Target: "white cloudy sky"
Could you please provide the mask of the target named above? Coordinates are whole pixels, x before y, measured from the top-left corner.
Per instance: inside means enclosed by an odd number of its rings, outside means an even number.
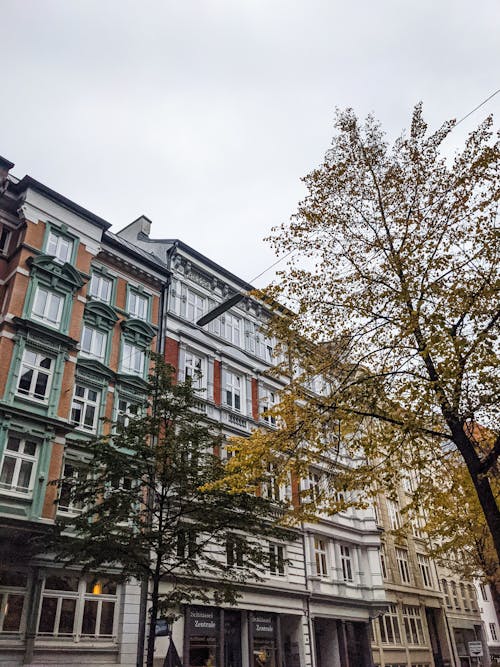
[[[500,86],[500,2],[494,0],[211,0],[0,0],[0,154],[15,162],[17,177],[27,173],[110,221],[115,231],[143,213],[152,218],[154,237],[178,237],[249,281],[275,259],[263,240],[272,226],[290,218],[303,194],[300,178],[320,161],[331,140],[334,108],[352,106],[362,117],[372,110],[393,137],[407,125],[413,103],[422,99],[431,127],[450,117],[460,118]],[[458,128],[450,141],[457,143],[488,111],[500,118],[500,94]]]

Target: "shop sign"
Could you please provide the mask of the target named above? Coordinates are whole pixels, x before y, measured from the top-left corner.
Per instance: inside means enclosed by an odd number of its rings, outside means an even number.
[[[468,643],[469,655],[472,657],[482,657],[483,655],[483,651],[482,642],[480,641],[469,641]]]
[[[275,620],[273,615],[269,614],[255,614],[252,619],[253,627],[253,636],[261,638],[269,638],[274,637],[275,629]]]
[[[188,610],[188,622],[189,634],[192,636],[208,636],[213,637],[218,636],[219,630],[219,610],[217,609],[206,607],[190,607]]]

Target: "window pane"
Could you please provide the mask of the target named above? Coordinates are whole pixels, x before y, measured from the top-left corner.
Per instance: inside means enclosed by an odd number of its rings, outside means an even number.
[[[3,461],[2,468],[0,475],[0,484],[4,486],[10,487],[13,479],[16,460],[14,457],[5,456]]]
[[[38,632],[45,633],[52,633],[54,630],[55,620],[57,608],[57,598],[44,598],[42,604],[40,619],[39,623]]]
[[[17,452],[19,451],[20,447],[21,440],[19,438],[9,437],[8,441],[7,446],[6,448],[10,451]]]
[[[40,362],[40,367],[46,369],[50,369],[52,364],[52,358],[48,357],[43,357]]]
[[[34,395],[41,398],[45,398],[46,393],[48,384],[48,375],[44,373],[40,372],[37,375],[34,392]]]
[[[76,604],[76,600],[72,599],[63,599],[61,609],[59,624],[59,634],[72,634],[73,632]]]
[[[33,375],[33,369],[28,369],[21,373],[19,383],[19,387],[18,389],[20,393],[24,393],[28,394],[30,390],[31,383]]]
[[[25,441],[24,449],[24,453],[31,456],[34,456],[36,452],[36,442],[30,441]]]
[[[46,578],[45,586],[45,590],[68,591],[78,591],[78,580],[76,577],[60,576],[54,575]]]
[[[102,602],[101,614],[99,634],[104,635],[112,635],[113,631],[113,626],[114,612],[115,602]]]
[[[33,311],[37,316],[43,317],[45,311],[45,307],[47,299],[48,293],[47,291],[40,288],[38,288],[35,297]]]
[[[31,475],[33,466],[33,462],[24,460],[21,463],[20,470],[18,478],[17,486],[18,490],[28,490],[30,485]]]
[[[0,585],[4,586],[17,587],[25,587],[27,584],[27,574],[20,572],[2,570],[4,571],[0,571]]]
[[[3,631],[8,632],[17,632],[20,627],[21,618],[24,600],[24,596],[20,595],[15,595],[9,594],[6,611],[3,623]]]
[[[83,618],[82,627],[82,634],[95,634],[96,629],[96,625],[97,609],[98,604],[97,600],[86,600],[85,602]]]
[[[90,428],[93,428],[94,424],[95,411],[95,407],[93,406],[87,405],[85,412],[84,425]]]

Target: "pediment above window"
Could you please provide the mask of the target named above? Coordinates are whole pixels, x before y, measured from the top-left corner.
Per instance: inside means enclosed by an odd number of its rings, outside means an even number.
[[[102,363],[94,359],[79,357],[76,370],[76,378],[89,384],[102,385],[104,380],[107,381],[115,378],[115,373]]]
[[[123,320],[121,324],[124,333],[124,337],[130,342],[135,343],[144,347],[150,344],[151,341],[155,335],[155,330],[152,326],[140,319],[131,319],[127,320]]]
[[[54,260],[53,257],[45,255],[38,255],[40,256],[28,258],[27,263],[31,270],[31,275],[37,277],[40,282],[53,288],[58,288],[74,292],[81,288],[85,282],[84,278],[81,273],[74,268],[71,264],[67,263],[62,264]]]
[[[91,301],[86,304],[84,315],[84,321],[101,329],[111,329],[118,319],[118,315],[112,307],[107,304],[100,301]]]

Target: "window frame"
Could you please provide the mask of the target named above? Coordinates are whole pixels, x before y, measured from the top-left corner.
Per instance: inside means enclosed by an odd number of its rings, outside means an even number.
[[[44,253],[53,257],[55,261],[62,264],[67,263],[73,263],[75,255],[78,239],[62,230],[54,226],[49,223],[47,228],[44,246]],[[60,242],[67,243],[68,245],[68,251],[64,260],[60,255]],[[51,243],[51,237],[57,238],[55,252],[48,251]]]
[[[101,407],[102,394],[101,390],[81,382],[77,377],[74,386],[73,394],[70,411],[70,423],[77,429],[87,433],[97,434],[98,429]],[[87,409],[94,407],[94,411],[91,428],[87,428],[85,424],[87,415]],[[75,409],[75,404],[80,404],[81,408],[81,418],[78,422],[72,417]],[[77,388],[84,390],[84,396],[76,396]],[[91,400],[88,396],[89,392],[94,392],[96,396],[95,400]]]
[[[386,612],[379,617],[379,626],[381,641],[382,644],[393,645],[402,645],[402,639],[401,626],[398,612],[398,608],[396,604],[390,603]],[[391,632],[387,632],[389,628]]]
[[[142,321],[149,322],[150,320],[150,315],[151,299],[150,295],[134,287],[128,286],[127,297],[127,305],[126,309],[128,314],[131,319],[138,319]],[[137,303],[143,303],[143,308],[137,308]],[[134,298],[136,302],[133,309],[131,303]],[[139,314],[140,311],[144,311],[143,314]]]
[[[424,588],[433,589],[433,580],[431,568],[431,563],[429,557],[425,554],[417,552],[417,561],[418,565]]]
[[[41,404],[48,404],[55,374],[56,356],[38,350],[27,345],[23,350],[19,368],[19,375],[17,380],[16,395],[20,397],[35,401]],[[37,395],[35,391],[40,375],[47,375],[44,395]],[[27,374],[31,370],[32,373],[28,391],[21,390],[20,387],[23,376]],[[40,359],[50,359],[51,363],[50,368],[46,368],[40,365]],[[35,356],[35,360],[32,364],[26,360],[26,354],[31,354]],[[23,373],[24,368],[26,369]]]
[[[395,547],[396,558],[398,566],[398,569],[401,581],[404,584],[411,584],[412,581],[411,576],[408,554],[408,550],[400,547]]]
[[[271,577],[286,578],[286,547],[281,544],[270,542],[269,545],[269,572]]]
[[[190,377],[192,388],[200,392],[206,388],[202,386],[203,381],[206,377],[206,358],[198,352],[191,349],[186,349],[184,352],[184,364],[182,381],[186,382]]]
[[[138,377],[143,378],[147,367],[147,350],[141,346],[127,339],[123,339],[122,341],[120,357],[120,373],[131,375]],[[127,364],[129,364],[133,356],[140,359],[140,368],[138,370],[130,365],[124,365],[124,361],[127,360]]]
[[[28,593],[28,589],[29,577],[28,573],[15,570],[11,570],[8,574],[15,574],[25,578],[24,584],[18,586],[14,583],[0,583],[0,637],[5,637],[9,635],[20,634],[24,631],[25,621],[27,610],[26,600]],[[11,606],[10,597],[18,598],[22,598],[22,604],[21,611],[19,615],[19,622],[16,628],[8,629],[4,629],[5,621]]]
[[[50,288],[43,284],[38,283],[34,291],[30,315],[30,318],[56,330],[60,330],[64,314],[65,307],[66,295]],[[56,320],[50,320],[47,316],[47,311],[50,311],[50,303],[55,296],[59,301]],[[37,300],[40,292],[45,292],[47,295],[44,306],[42,315],[35,312],[35,308],[37,304]]]
[[[0,223],[0,255],[8,256],[11,241],[12,237],[12,229],[6,225],[2,220]]]
[[[83,357],[96,360],[104,364],[106,363],[109,338],[109,332],[101,329],[84,321],[81,334],[79,355]],[[98,336],[102,336],[102,343],[101,347],[102,351],[102,356],[96,354],[94,350],[95,344],[95,338]],[[83,346],[84,345],[85,331],[89,331],[91,335],[89,351],[85,350]]]
[[[41,443],[39,440],[19,435],[14,432],[7,432],[0,462],[0,479],[1,479],[6,458],[15,459],[12,475],[12,481],[7,488],[7,482],[0,482],[0,492],[6,493],[24,498],[32,498],[34,490],[34,484],[37,472],[39,460]],[[22,467],[26,463],[31,464],[29,475],[29,482],[27,487],[19,485],[19,479]],[[19,440],[19,451],[7,449],[11,440]],[[24,451],[28,443],[34,445],[34,454],[29,454]]]
[[[88,287],[87,296],[97,301],[111,305],[114,300],[114,284],[115,282],[114,278],[100,270],[94,269],[92,272]],[[102,290],[102,285],[105,281],[109,283],[109,299],[104,299],[101,294]],[[92,293],[92,287],[95,280],[101,281],[98,285],[97,293]]]
[[[316,577],[317,576],[324,579],[329,577],[328,548],[328,541],[322,536],[314,535],[312,544]]]
[[[339,544],[340,558],[340,562],[343,581],[352,583],[354,581],[353,570],[353,555],[352,551],[353,547],[349,545],[345,544]]]
[[[246,379],[244,374],[232,369],[225,368],[223,371],[223,386],[222,388],[223,398],[222,402],[224,406],[242,415],[246,415],[245,404],[245,383]],[[239,384],[234,383],[234,379],[238,379]],[[231,401],[228,401],[228,395],[231,394]],[[240,403],[238,407],[236,407],[236,402]],[[239,390],[236,393],[235,389]]]
[[[421,610],[420,606],[403,604],[402,607],[402,615],[406,638],[408,645],[417,646],[425,646],[426,641]]]

